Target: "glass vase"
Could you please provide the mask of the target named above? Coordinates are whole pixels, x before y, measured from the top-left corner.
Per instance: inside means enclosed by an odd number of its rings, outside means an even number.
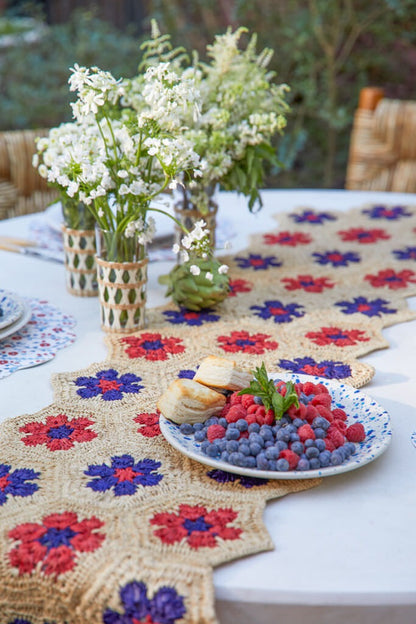
[[[115,232],[102,229],[96,226],[96,238],[97,254],[96,258],[100,308],[101,316],[101,326],[104,331],[115,333],[130,333],[145,328],[145,323],[148,256],[146,246],[137,242],[137,236],[126,237],[124,233]]]

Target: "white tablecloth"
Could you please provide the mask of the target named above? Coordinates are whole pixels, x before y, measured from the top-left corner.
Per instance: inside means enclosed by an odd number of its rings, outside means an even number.
[[[307,622],[311,624],[414,624],[416,620],[416,450],[410,439],[416,427],[416,320],[384,329],[384,335],[391,347],[366,356],[364,360],[375,367],[376,375],[364,390],[384,406],[391,415],[393,434],[392,444],[380,458],[356,471],[328,478],[317,488],[288,496],[268,505],[265,512],[265,522],[275,544],[275,550],[241,559],[216,569],[214,575],[219,617],[222,624],[257,624]],[[54,359],[38,367],[19,371],[0,381],[0,420],[40,410],[53,400],[49,378],[53,372],[75,371],[106,358],[106,351],[99,323],[98,299],[73,297],[65,291],[63,265],[0,251],[0,286],[22,295],[45,299],[76,318],[76,342],[58,353]],[[234,251],[244,248],[251,232],[277,228],[272,214],[302,206],[326,210],[343,210],[370,202],[416,204],[416,195],[338,191],[303,190],[299,191],[263,191],[264,209],[256,215],[249,214],[244,198],[228,193],[220,193],[220,207],[234,223],[238,234],[232,241]],[[158,285],[157,276],[170,270],[170,263],[158,262],[149,266],[148,305],[153,306],[164,303],[164,288]],[[0,235],[24,236],[28,234],[31,215],[0,222]],[[411,298],[408,305],[416,310],[416,298]]]

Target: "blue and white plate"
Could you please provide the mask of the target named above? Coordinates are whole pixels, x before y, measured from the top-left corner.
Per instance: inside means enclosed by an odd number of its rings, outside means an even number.
[[[357,469],[367,464],[375,459],[385,451],[391,440],[391,431],[389,414],[375,401],[363,392],[352,387],[335,381],[313,376],[284,373],[275,373],[271,378],[285,381],[321,383],[327,387],[333,399],[332,410],[336,407],[343,409],[348,415],[347,426],[359,421],[363,424],[366,434],[366,439],[361,443],[356,443],[356,452],[340,465],[304,471],[298,471],[294,470],[285,472],[260,470],[238,467],[223,461],[211,458],[204,454],[201,450],[201,444],[195,441],[193,435],[185,435],[181,433],[179,426],[160,415],[160,424],[161,432],[169,443],[178,450],[189,457],[201,463],[224,471],[252,477],[268,479],[307,479],[335,475]]]
[[[2,313],[0,316],[0,329],[7,327],[18,320],[22,316],[24,309],[24,303],[19,297],[10,292],[4,290],[0,290],[0,309]]]

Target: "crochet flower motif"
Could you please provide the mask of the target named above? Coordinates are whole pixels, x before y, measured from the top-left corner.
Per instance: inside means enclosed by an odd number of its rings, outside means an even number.
[[[338,327],[322,327],[320,332],[308,332],[305,336],[317,345],[322,346],[332,344],[341,347],[353,346],[360,342],[367,342],[370,338],[366,336],[364,331],[360,330],[344,330]]]
[[[283,264],[274,256],[263,256],[260,254],[249,254],[249,257],[235,257],[235,262],[236,260],[238,266],[243,269],[266,270],[272,267],[278,267]]]
[[[171,324],[179,324],[183,323],[190,326],[200,326],[206,323],[219,321],[221,317],[219,315],[211,313],[214,311],[207,309],[200,312],[191,311],[181,307],[180,311],[164,311],[163,314]]]
[[[40,488],[36,483],[32,483],[29,481],[38,479],[41,472],[37,472],[32,469],[24,468],[11,470],[12,466],[7,464],[0,463],[0,506],[6,503],[8,496],[17,497],[25,497],[30,496]]]
[[[332,250],[327,252],[321,253],[316,252],[311,255],[315,258],[316,263],[323,265],[331,265],[334,267],[347,266],[351,263],[356,263],[361,261],[360,257],[357,253],[353,252],[348,252],[342,253],[336,250]]]
[[[185,541],[193,549],[204,547],[215,548],[218,544],[217,539],[228,540],[234,540],[239,539],[242,533],[242,529],[228,525],[234,521],[239,514],[230,508],[209,511],[203,506],[193,506],[181,504],[177,513],[170,513],[166,512],[155,514],[149,523],[163,527],[153,532],[164,544],[172,544]]]
[[[130,336],[121,339],[121,342],[130,345],[124,350],[130,358],[144,358],[151,361],[160,360],[166,360],[170,354],[177,354],[182,353],[186,350],[182,343],[181,339],[174,337],[164,337],[159,333],[143,333],[138,337]]]
[[[269,480],[252,477],[230,473],[217,469],[207,472],[207,476],[221,484],[233,483],[235,482],[248,489],[253,487],[262,486],[268,483]]]
[[[350,228],[349,230],[339,231],[338,234],[343,241],[347,242],[351,241],[355,241],[361,244],[370,244],[375,243],[380,240],[387,240],[392,237],[384,230],[380,229],[369,229],[367,230],[363,228]]]
[[[407,208],[402,206],[397,206],[389,207],[382,205],[375,205],[368,209],[364,209],[362,212],[372,219],[397,220],[403,217],[409,217],[413,214],[405,209]]]
[[[328,221],[332,221],[337,220],[335,216],[329,213],[325,212],[317,212],[313,210],[304,210],[303,212],[298,214],[294,213],[289,215],[296,223],[307,223],[315,225],[321,225]]]
[[[136,416],[133,420],[141,426],[136,431],[145,437],[155,437],[161,434],[159,423],[159,413],[141,413]]]
[[[251,292],[253,285],[252,283],[246,280],[242,279],[230,279],[229,283],[230,291],[228,296],[233,297],[240,293]]]
[[[124,453],[124,455],[112,457],[110,466],[104,463],[97,465],[89,465],[88,470],[84,471],[85,476],[96,477],[87,483],[87,487],[89,487],[96,492],[104,492],[114,488],[114,495],[118,496],[131,495],[135,494],[139,486],[147,487],[156,485],[162,480],[163,476],[155,471],[161,466],[161,462],[155,461],[147,458],[137,461],[130,455]]]
[[[380,270],[377,274],[367,274],[364,279],[369,282],[375,288],[386,287],[392,290],[396,290],[406,288],[409,283],[416,283],[416,274],[410,270],[404,270],[397,272],[392,269]]]
[[[193,379],[196,373],[197,372],[191,369],[181,369],[178,374],[178,378],[182,378]]]
[[[175,588],[167,586],[163,586],[156,591],[151,599],[147,594],[147,587],[144,582],[132,581],[120,589],[119,594],[123,609],[123,613],[119,613],[109,608],[103,613],[103,624],[173,624],[187,613],[184,604],[184,598],[178,594]]]
[[[282,359],[277,364],[284,369],[299,374],[307,374],[332,379],[344,379],[350,377],[352,373],[351,368],[349,365],[339,361],[326,360],[318,361],[311,357],[306,357],[302,358],[295,358],[294,360]]]
[[[351,301],[340,301],[335,303],[334,305],[338,306],[344,314],[349,314],[360,313],[370,317],[380,317],[384,314],[393,314],[397,312],[397,309],[387,307],[389,302],[383,299],[378,298],[376,299],[370,300],[365,297],[359,296],[361,297],[356,297]]]
[[[234,331],[228,336],[218,336],[217,341],[219,345],[224,351],[234,353],[239,352],[255,354],[261,354],[268,350],[273,350],[278,348],[278,343],[274,341],[270,340],[270,336],[262,333],[258,333],[250,335],[247,331]]]
[[[313,276],[308,274],[309,275],[298,275],[297,278],[284,278],[280,281],[285,284],[285,290],[292,291],[301,289],[307,292],[322,293],[325,289],[329,289],[334,287],[334,283],[329,280],[329,278],[325,277],[314,278]]]
[[[8,533],[9,538],[21,542],[18,546],[12,549],[9,554],[10,565],[19,569],[19,575],[33,572],[39,565],[44,574],[57,576],[73,569],[76,565],[77,553],[94,551],[100,547],[105,538],[105,534],[96,531],[105,524],[95,516],[79,521],[76,513],[68,511],[49,515],[43,518],[41,523],[25,523],[17,526]]]
[[[401,261],[404,260],[416,260],[416,247],[409,247],[409,246],[402,250],[393,250],[393,254],[395,255],[396,259]]]
[[[264,234],[263,237],[264,244],[271,245],[278,244],[284,246],[289,246],[293,247],[301,245],[305,245],[311,243],[313,239],[310,235],[300,232],[295,232],[283,231],[276,234]]]
[[[285,304],[278,300],[266,300],[262,306],[256,305],[250,307],[251,310],[257,310],[254,314],[266,320],[273,317],[275,323],[285,323],[290,322],[295,318],[299,318],[304,315],[303,306],[295,303]]]
[[[35,446],[45,444],[50,451],[67,450],[72,448],[75,443],[81,443],[90,441],[97,437],[97,434],[88,428],[95,422],[85,417],[69,419],[65,414],[59,414],[55,416],[47,416],[45,423],[33,421],[19,428],[19,431],[28,435],[21,439],[26,446]]]
[[[141,378],[132,373],[127,373],[120,375],[115,369],[108,369],[97,372],[96,376],[87,377],[83,376],[76,379],[74,383],[78,386],[85,386],[76,391],[78,395],[85,399],[100,396],[103,400],[108,401],[121,400],[124,394],[137,394],[145,387],[137,383],[141,381]]]

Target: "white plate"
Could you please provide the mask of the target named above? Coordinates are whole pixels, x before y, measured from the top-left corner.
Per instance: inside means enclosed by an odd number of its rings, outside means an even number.
[[[23,301],[23,312],[21,317],[17,321],[1,330],[0,331],[0,341],[1,341],[8,337],[12,335],[21,329],[30,321],[32,314],[32,309],[30,305]]]
[[[366,440],[360,444],[356,444],[356,452],[340,465],[304,471],[267,471],[238,467],[223,461],[211,458],[204,454],[200,448],[201,444],[195,441],[193,435],[185,435],[180,432],[179,426],[160,415],[160,426],[162,433],[169,443],[185,455],[201,463],[224,471],[252,477],[268,479],[304,479],[330,476],[354,470],[372,461],[385,451],[391,440],[390,418],[387,412],[376,402],[367,395],[352,387],[335,381],[313,376],[284,373],[275,373],[271,378],[285,381],[322,383],[327,387],[333,399],[332,408],[339,407],[345,410],[348,416],[347,425],[351,425],[355,422],[361,422],[366,432]]]
[[[0,329],[4,328],[10,325],[18,320],[22,316],[24,309],[24,302],[16,295],[10,292],[4,290],[0,290],[0,308],[3,313],[0,317]]]
[[[174,230],[174,221],[167,216],[157,212],[151,211],[148,215],[155,219],[156,229],[155,241],[158,238],[162,238],[173,234]],[[61,227],[63,223],[62,207],[60,202],[56,202],[48,207],[44,212],[44,217],[48,225],[53,231],[61,233]],[[166,211],[173,216],[174,214],[172,199],[169,195],[162,195],[160,201],[156,201],[151,204],[152,207]]]

